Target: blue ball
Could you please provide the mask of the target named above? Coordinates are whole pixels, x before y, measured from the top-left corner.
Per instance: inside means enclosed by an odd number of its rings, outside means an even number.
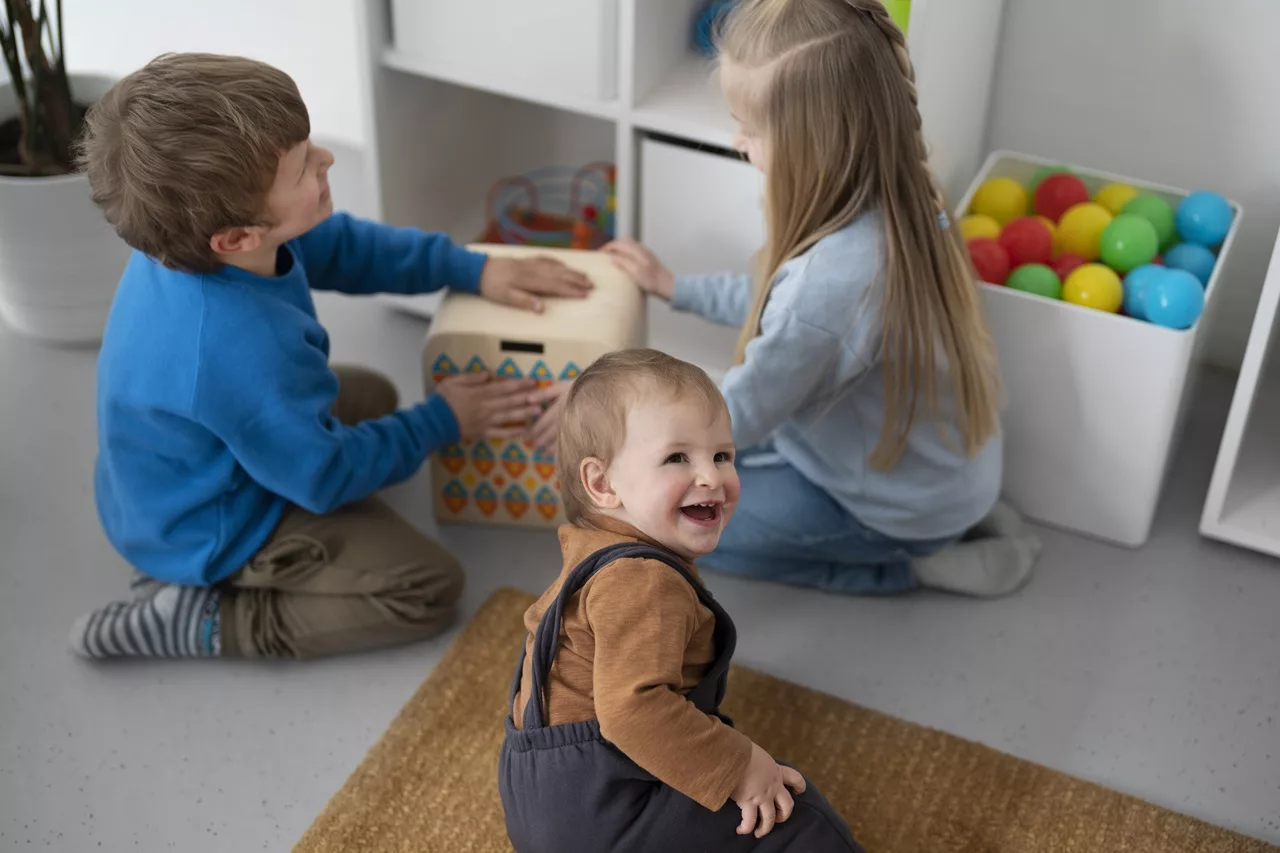
[[[1198,244],[1208,247],[1217,247],[1225,238],[1233,221],[1233,211],[1224,197],[1217,193],[1208,191],[1197,191],[1189,195],[1178,205],[1175,215],[1175,223],[1177,231],[1184,241]]]
[[[1147,319],[1144,309],[1145,293],[1153,281],[1168,272],[1166,268],[1153,264],[1146,264],[1131,271],[1123,280],[1123,310],[1126,315],[1141,320]]]
[[[1180,269],[1189,272],[1197,278],[1203,286],[1207,286],[1213,272],[1216,262],[1216,258],[1212,251],[1204,246],[1197,243],[1181,243],[1168,250],[1164,256],[1164,264],[1171,269]]]
[[[725,16],[737,0],[709,0],[695,21],[694,39],[697,49],[707,57],[714,57],[716,53],[716,41]]]
[[[1143,305],[1147,319],[1157,325],[1179,330],[1190,328],[1200,316],[1204,307],[1204,290],[1195,276],[1185,270],[1169,269],[1151,282],[1145,290]]]

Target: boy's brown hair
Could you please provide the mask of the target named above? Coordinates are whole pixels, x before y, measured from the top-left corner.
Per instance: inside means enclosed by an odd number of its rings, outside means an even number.
[[[655,393],[665,394],[667,400],[691,398],[703,403],[713,415],[727,412],[727,406],[717,386],[701,368],[652,349],[627,349],[608,354],[593,362],[575,381],[568,394],[561,417],[556,458],[562,503],[569,523],[588,527],[595,508],[581,480],[581,464],[585,459],[595,457],[608,466],[626,438],[627,409],[637,401]]]
[[[310,137],[309,115],[293,79],[272,66],[246,58],[196,53],[162,55],[120,81],[89,110],[79,152],[79,165],[89,179],[93,199],[125,242],[169,268],[198,273],[215,271],[220,265],[210,246],[210,238],[224,227],[266,225],[266,198],[273,183],[280,155]]]

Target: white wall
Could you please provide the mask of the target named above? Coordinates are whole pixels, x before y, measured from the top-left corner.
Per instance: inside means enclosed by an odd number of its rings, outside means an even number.
[[[315,136],[361,149],[367,141],[360,67],[356,0],[233,0],[217,4],[188,0],[63,0],[67,60],[70,68],[81,71],[103,71],[119,76],[138,68],[160,53],[174,51],[201,51],[242,55],[268,62],[293,76],[308,106]]]
[[[1235,367],[1241,359],[1280,219],[1280,55],[1274,40],[1280,29],[1280,1],[1263,0],[1009,0],[1006,11],[989,139],[990,148],[1006,148],[1190,189],[1211,188],[1228,195],[1246,208],[1239,241],[1222,281],[1224,300],[1210,330],[1206,356],[1212,363]]]
[[[376,208],[367,181],[369,129],[362,64],[360,26],[358,0],[229,0],[219,5],[185,0],[63,0],[67,63],[72,70],[104,72],[122,77],[163,52],[199,51],[242,55],[273,64],[293,76],[307,105],[315,139],[334,148],[337,161],[331,172],[335,200],[341,207],[358,215],[375,216]]]

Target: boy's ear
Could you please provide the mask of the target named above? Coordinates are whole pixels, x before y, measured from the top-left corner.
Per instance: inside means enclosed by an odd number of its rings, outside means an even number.
[[[262,245],[265,229],[259,226],[231,226],[219,230],[210,239],[210,246],[215,255],[232,255],[255,251]]]
[[[582,483],[593,503],[597,509],[611,510],[620,508],[621,503],[609,479],[607,469],[603,462],[599,458],[589,457],[583,460],[580,465],[579,475]]]

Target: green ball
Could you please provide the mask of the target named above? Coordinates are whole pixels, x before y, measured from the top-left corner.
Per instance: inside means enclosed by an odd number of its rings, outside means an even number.
[[[1052,299],[1061,299],[1062,283],[1058,275],[1049,267],[1043,264],[1033,263],[1023,265],[1014,270],[1006,281],[1006,286],[1013,289]]]
[[[1042,167],[1035,172],[1028,186],[1028,190],[1029,194],[1033,195],[1041,182],[1046,178],[1052,175],[1062,173],[1070,174],[1073,172],[1067,166],[1048,166]]]
[[[1122,214],[1133,214],[1147,220],[1155,229],[1158,240],[1158,252],[1167,249],[1177,240],[1174,212],[1168,203],[1159,197],[1149,193],[1143,193],[1130,200],[1122,209]]]
[[[1159,251],[1159,238],[1155,227],[1149,220],[1132,213],[1122,213],[1111,221],[1103,231],[1100,241],[1101,260],[1118,272],[1123,274],[1151,262]]]

